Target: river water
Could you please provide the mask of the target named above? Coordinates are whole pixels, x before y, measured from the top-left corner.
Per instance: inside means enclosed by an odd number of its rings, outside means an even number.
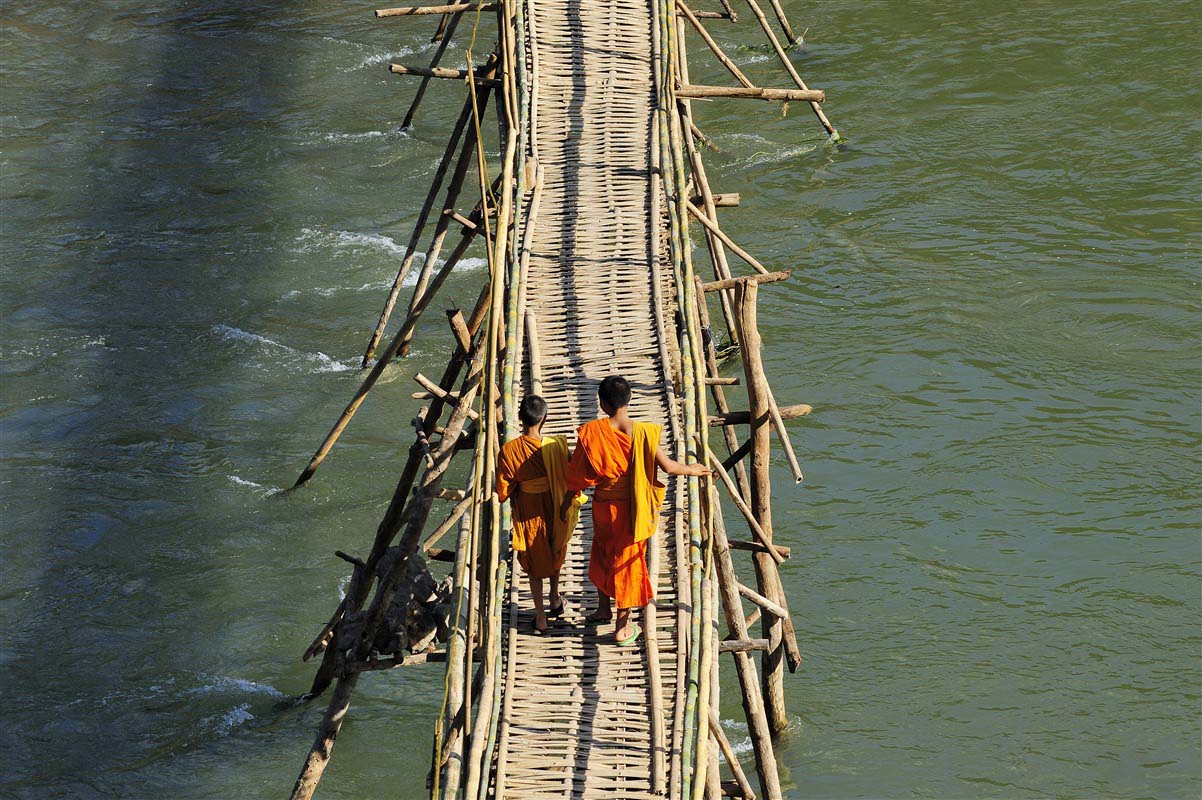
[[[851,144],[831,149],[807,109],[722,101],[697,110],[721,151],[707,156],[716,190],[742,193],[743,208],[722,212],[727,231],[772,267],[794,267],[795,279],[760,291],[766,363],[782,402],[813,403],[815,414],[790,426],[808,479],[796,488],[778,463],[775,535],[794,550],[784,575],[806,663],[787,683],[795,726],[779,747],[790,798],[1197,798],[1201,792],[1199,479],[1200,7],[1192,2],[1065,3],[785,3],[807,43],[793,58]],[[388,60],[425,61],[432,21],[376,21],[357,3],[99,2],[74,7],[12,0],[3,6],[0,460],[0,661],[2,798],[280,798],[291,785],[323,708],[291,705],[313,673],[298,657],[336,602],[347,572],[332,550],[365,551],[395,479],[413,411],[411,372],[436,370],[449,349],[440,314],[419,331],[415,352],[371,398],[317,479],[303,491],[282,495],[358,382],[357,362],[464,90],[456,84],[433,87],[413,132],[397,133],[414,84],[385,74]],[[442,673],[433,666],[365,678],[320,793],[325,798],[421,797]],[[750,17],[714,32],[754,80],[785,86]],[[470,304],[485,271],[476,252],[443,297]],[[749,750],[731,674],[724,675],[724,714],[735,744]],[[726,82],[694,40],[693,81]]]

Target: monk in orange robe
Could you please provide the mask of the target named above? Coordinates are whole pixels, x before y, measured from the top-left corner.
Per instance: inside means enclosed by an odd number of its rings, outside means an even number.
[[[547,403],[536,394],[525,397],[519,407],[519,417],[523,426],[523,435],[502,445],[497,462],[496,492],[501,502],[511,501],[512,523],[512,545],[521,566],[528,577],[535,608],[533,632],[540,636],[548,629],[548,617],[560,617],[564,609],[564,601],[558,586],[559,576],[566,554],[569,539],[576,525],[580,502],[569,502],[568,515],[562,520],[556,511],[566,494],[566,473],[568,462],[568,443],[564,436],[544,437],[541,431],[547,412]],[[550,579],[550,610],[544,608],[543,579]]]
[[[626,411],[631,397],[630,383],[620,376],[605,377],[598,389],[599,405],[608,418],[591,421],[578,429],[578,443],[567,470],[567,495],[561,504],[561,516],[569,512],[574,497],[585,488],[595,487],[593,511],[593,538],[588,576],[598,590],[598,607],[585,620],[596,625],[613,619],[610,600],[617,608],[614,639],[620,646],[632,645],[642,632],[639,624],[631,622],[631,609],[645,605],[654,595],[646,562],[647,542],[656,531],[665,488],[656,478],[656,468],[672,475],[709,475],[711,470],[699,464],[687,465],[667,457],[658,447],[662,426],[632,420]]]

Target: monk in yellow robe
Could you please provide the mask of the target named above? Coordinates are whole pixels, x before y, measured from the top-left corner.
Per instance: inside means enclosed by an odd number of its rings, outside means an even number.
[[[631,396],[630,383],[620,376],[605,377],[598,389],[599,406],[607,416],[579,427],[577,444],[567,471],[567,495],[561,504],[561,516],[568,514],[574,498],[585,488],[595,487],[593,511],[593,538],[588,576],[598,590],[598,607],[585,620],[596,625],[614,619],[610,601],[617,607],[614,640],[621,646],[634,644],[642,632],[639,624],[631,622],[631,609],[645,605],[655,595],[646,563],[647,542],[656,531],[665,488],[656,478],[657,468],[671,475],[709,475],[711,470],[699,464],[687,465],[667,457],[658,447],[661,425],[633,421],[626,412]]]
[[[548,617],[560,617],[564,610],[564,600],[559,591],[558,581],[570,537],[576,525],[580,501],[574,502],[569,498],[567,515],[563,519],[556,513],[561,501],[566,495],[566,473],[568,462],[568,444],[565,436],[544,437],[541,431],[547,412],[547,403],[536,394],[525,397],[519,407],[519,417],[523,426],[523,434],[503,445],[498,456],[496,490],[500,502],[511,501],[512,523],[512,546],[529,581],[535,609],[533,632],[539,636],[548,629]],[[550,610],[544,608],[543,579],[550,579]]]

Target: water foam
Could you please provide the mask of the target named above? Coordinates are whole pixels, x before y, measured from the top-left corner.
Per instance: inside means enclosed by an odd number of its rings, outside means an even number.
[[[212,325],[211,331],[221,336],[224,340],[249,345],[278,353],[293,362],[299,361],[313,365],[313,372],[340,372],[352,370],[356,368],[351,362],[341,362],[322,352],[306,353],[275,341],[267,337],[225,324]],[[289,366],[288,361],[280,360],[281,365]]]

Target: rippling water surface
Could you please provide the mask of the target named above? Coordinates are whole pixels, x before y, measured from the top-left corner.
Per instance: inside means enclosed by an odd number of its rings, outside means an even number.
[[[788,683],[795,726],[780,747],[790,797],[1188,798],[1202,793],[1199,716],[1199,162],[1198,4],[1138,2],[786,4],[807,44],[792,56],[811,84],[828,90],[828,111],[851,145],[829,148],[806,108],[710,102],[698,114],[721,151],[707,156],[717,190],[742,193],[743,208],[723,212],[727,231],[772,266],[795,268],[795,280],[761,291],[766,358],[782,401],[813,403],[815,414],[791,426],[808,478],[798,489],[778,470],[777,537],[794,550],[784,575],[807,663]],[[434,86],[413,131],[398,133],[413,85],[385,74],[388,60],[425,61],[432,21],[372,21],[369,7],[351,3],[105,2],[60,7],[16,1],[3,6],[0,226],[0,497],[4,526],[0,579],[0,681],[5,688],[0,797],[278,798],[290,787],[323,708],[292,705],[312,674],[297,658],[336,602],[346,574],[332,549],[365,549],[391,490],[413,408],[408,375],[440,365],[449,341],[438,318],[419,331],[415,355],[390,373],[312,486],[281,496],[357,383],[357,358],[395,268],[462,93],[459,85]],[[415,669],[363,681],[321,796],[420,798],[441,681],[438,669]],[[714,32],[755,80],[784,85],[750,19]],[[478,252],[444,289],[447,298],[470,304],[483,273]],[[694,42],[694,81],[726,80]],[[735,687],[726,675],[723,717],[741,718]]]

